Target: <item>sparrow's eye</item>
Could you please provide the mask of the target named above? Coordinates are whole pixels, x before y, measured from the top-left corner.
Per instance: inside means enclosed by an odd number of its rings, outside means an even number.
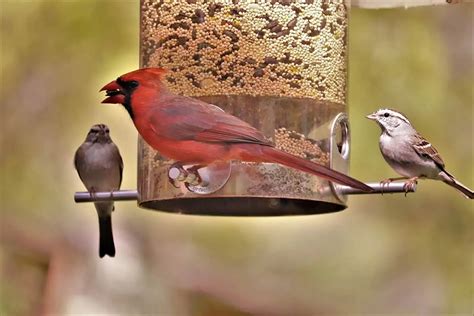
[[[387,112],[386,112],[382,115],[385,117],[389,117],[389,113]]]

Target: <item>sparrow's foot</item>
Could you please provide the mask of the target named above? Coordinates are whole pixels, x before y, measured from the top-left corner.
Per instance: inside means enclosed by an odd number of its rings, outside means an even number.
[[[385,186],[389,186],[391,182],[398,180],[406,179],[406,177],[399,177],[397,178],[388,178],[384,180],[380,181],[381,189],[381,193],[383,196]]]
[[[111,190],[110,193],[110,199],[113,200],[113,191],[115,190]],[[112,211],[116,210],[115,209],[115,206],[113,206]]]
[[[413,191],[416,186],[418,177],[412,177],[414,178],[409,178],[405,183],[404,185],[405,195],[406,196],[408,192]]]
[[[381,189],[381,193],[383,196],[385,186],[387,186],[394,180],[391,178],[387,178],[387,179],[380,181]]]
[[[90,194],[92,200],[95,200],[96,198],[96,191],[94,187],[91,187],[89,191],[89,195]]]
[[[188,173],[186,169],[184,169],[181,163],[177,162],[170,166],[168,173],[168,179],[171,184],[176,188],[177,188],[181,187],[177,184],[177,181],[183,181],[188,177]]]

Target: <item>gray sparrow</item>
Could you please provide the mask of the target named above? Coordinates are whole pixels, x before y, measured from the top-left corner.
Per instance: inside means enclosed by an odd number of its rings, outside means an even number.
[[[95,192],[111,192],[119,189],[122,181],[123,163],[120,153],[117,147],[113,142],[109,134],[109,128],[104,124],[98,124],[92,126],[85,140],[77,150],[74,159],[74,164],[79,176],[86,188],[93,196]],[[97,211],[99,220],[99,255],[101,258],[107,255],[115,257],[115,247],[113,238],[111,216],[114,206],[113,201],[93,202]]]
[[[405,189],[414,186],[418,178],[427,178],[436,180],[440,180],[460,191],[466,198],[473,199],[474,195],[473,191],[461,183],[452,175],[446,170],[445,165],[440,155],[433,145],[420,135],[414,128],[406,117],[401,113],[391,109],[379,109],[379,110],[367,116],[367,118],[376,121],[382,130],[379,142],[380,149],[384,158],[391,167],[398,173],[404,177],[392,178],[382,181],[382,183],[388,183],[394,180],[405,179],[409,179],[405,184]]]

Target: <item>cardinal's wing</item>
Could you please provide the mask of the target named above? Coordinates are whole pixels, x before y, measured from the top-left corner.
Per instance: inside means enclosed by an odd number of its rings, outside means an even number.
[[[161,98],[160,105],[153,109],[150,116],[150,122],[154,131],[162,137],[179,140],[193,140],[205,142],[242,143],[252,143],[266,145],[272,145],[265,138],[262,133],[247,123],[236,117],[225,112],[217,106],[195,99],[181,96],[170,96]]]

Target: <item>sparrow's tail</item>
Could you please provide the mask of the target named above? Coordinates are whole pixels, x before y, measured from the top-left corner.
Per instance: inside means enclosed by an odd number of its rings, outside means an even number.
[[[111,215],[110,214],[103,216],[99,216],[99,233],[100,237],[99,242],[99,255],[101,258],[108,254],[111,258],[115,256],[115,247],[113,237],[112,228]]]
[[[474,198],[474,192],[470,189],[461,183],[457,180],[452,175],[445,171],[443,172],[447,175],[445,176],[442,171],[441,175],[443,179],[442,181],[458,190],[459,191],[467,198],[472,199]]]
[[[115,254],[114,236],[112,233],[112,212],[114,209],[114,202],[95,202],[94,204],[96,209],[99,216],[99,255],[102,259],[106,254],[114,258]]]
[[[365,184],[357,180],[346,175],[321,165],[299,157],[290,154],[269,146],[262,146],[262,152],[265,158],[264,160],[268,162],[274,162],[321,177],[333,182],[334,182],[352,187],[368,192],[374,191],[373,189]]]

